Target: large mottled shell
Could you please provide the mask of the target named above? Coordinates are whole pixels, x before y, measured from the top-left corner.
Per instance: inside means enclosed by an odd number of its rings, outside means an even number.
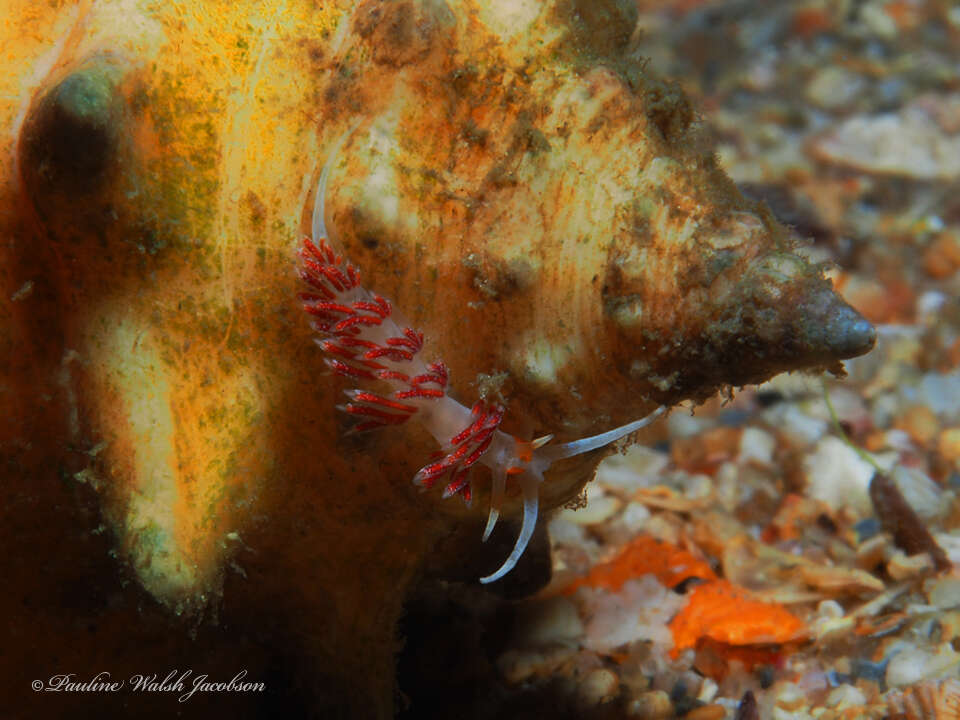
[[[766,209],[744,199],[717,166],[698,131],[695,113],[678,89],[647,74],[632,35],[635,10],[627,0],[527,2],[505,0],[212,3],[108,0],[56,7],[30,0],[11,0],[6,11],[0,121],[4,129],[0,179],[0,282],[4,292],[2,381],[7,412],[0,429],[5,467],[12,468],[2,532],[12,553],[54,556],[46,522],[29,532],[13,521],[45,508],[71,506],[78,481],[94,488],[104,529],[139,585],[174,609],[203,607],[212,593],[235,594],[233,621],[244,624],[268,609],[317,661],[330,687],[368,714],[389,712],[394,628],[406,589],[425,563],[477,576],[464,549],[476,539],[484,504],[459,519],[457,505],[417,493],[408,482],[435,447],[418,427],[344,438],[334,407],[345,384],[327,375],[296,301],[294,247],[308,223],[321,166],[340,137],[346,139],[332,166],[326,220],[335,241],[364,272],[364,280],[427,334],[426,355],[448,362],[454,395],[467,405],[482,395],[508,405],[504,429],[524,438],[554,432],[560,441],[598,432],[684,398],[703,399],[725,386],[759,381],[785,369],[826,367],[870,349],[874,330],[836,296]],[[595,457],[549,474],[542,494],[548,507],[570,499],[590,476]],[[92,561],[81,548],[68,558],[74,569]],[[222,573],[229,562],[240,563],[248,579]]]

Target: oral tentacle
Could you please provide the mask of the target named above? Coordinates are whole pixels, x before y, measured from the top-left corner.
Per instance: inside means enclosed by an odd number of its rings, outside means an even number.
[[[322,170],[317,189],[311,219],[311,225],[312,237],[317,240],[330,237],[325,222],[325,198],[328,181],[331,170],[340,149],[359,124],[356,120],[336,142]]]
[[[492,473],[492,478],[490,506],[487,522],[482,537],[482,542],[486,542],[496,525],[499,517],[505,493],[506,479],[506,468],[498,468]]]
[[[650,424],[666,411],[666,406],[661,406],[644,417],[600,434],[553,446],[549,446],[537,452],[537,456],[543,459],[548,465],[559,460],[571,457],[604,447]]]
[[[523,494],[523,518],[520,532],[511,553],[498,570],[487,576],[480,578],[479,583],[488,584],[500,579],[512,570],[522,556],[533,535],[538,517],[539,496],[538,489],[543,477],[537,478],[527,473],[521,478],[521,486]]]

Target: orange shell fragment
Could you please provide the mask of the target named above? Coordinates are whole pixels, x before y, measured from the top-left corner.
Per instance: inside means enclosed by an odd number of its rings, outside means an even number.
[[[675,645],[672,653],[676,654],[685,649],[695,647],[701,639],[707,639],[728,645],[740,646],[784,643],[800,639],[805,631],[804,623],[781,606],[754,600],[748,591],[725,580],[714,580],[698,586],[691,591],[689,603],[670,623]]]
[[[615,559],[610,562],[595,566],[588,575],[573,582],[567,589],[567,593],[571,593],[581,586],[604,588],[613,591],[619,591],[627,580],[650,574],[654,574],[662,584],[671,588],[690,578],[715,579],[716,575],[709,564],[683,549],[649,536],[639,536],[630,542]]]

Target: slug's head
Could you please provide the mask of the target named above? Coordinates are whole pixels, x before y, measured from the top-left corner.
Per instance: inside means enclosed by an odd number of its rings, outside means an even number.
[[[489,583],[500,579],[515,567],[533,536],[538,514],[538,494],[545,475],[553,463],[602,448],[646,426],[658,418],[666,409],[661,406],[648,416],[600,434],[574,441],[549,446],[552,436],[546,436],[527,442],[514,439],[512,444],[513,452],[508,451],[493,455],[487,463],[491,467],[492,479],[488,520],[482,538],[486,541],[497,522],[504,496],[505,485],[508,480],[515,480],[523,499],[523,518],[519,534],[510,555],[497,570],[481,579],[481,583]]]

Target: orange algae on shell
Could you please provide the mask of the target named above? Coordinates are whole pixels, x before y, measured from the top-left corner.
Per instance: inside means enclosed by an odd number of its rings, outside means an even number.
[[[597,587],[618,592],[627,580],[653,574],[665,587],[674,587],[690,578],[715,579],[716,575],[708,563],[688,551],[653,537],[643,535],[632,540],[612,561],[594,567],[586,577],[577,579],[566,588],[565,592],[569,594],[581,587]]]
[[[752,599],[750,592],[723,579],[716,579],[692,588],[687,606],[676,615],[669,625],[674,637],[674,655],[686,649],[695,647],[703,640],[734,646],[779,644],[795,641],[803,638],[805,631],[805,623],[781,606]]]

